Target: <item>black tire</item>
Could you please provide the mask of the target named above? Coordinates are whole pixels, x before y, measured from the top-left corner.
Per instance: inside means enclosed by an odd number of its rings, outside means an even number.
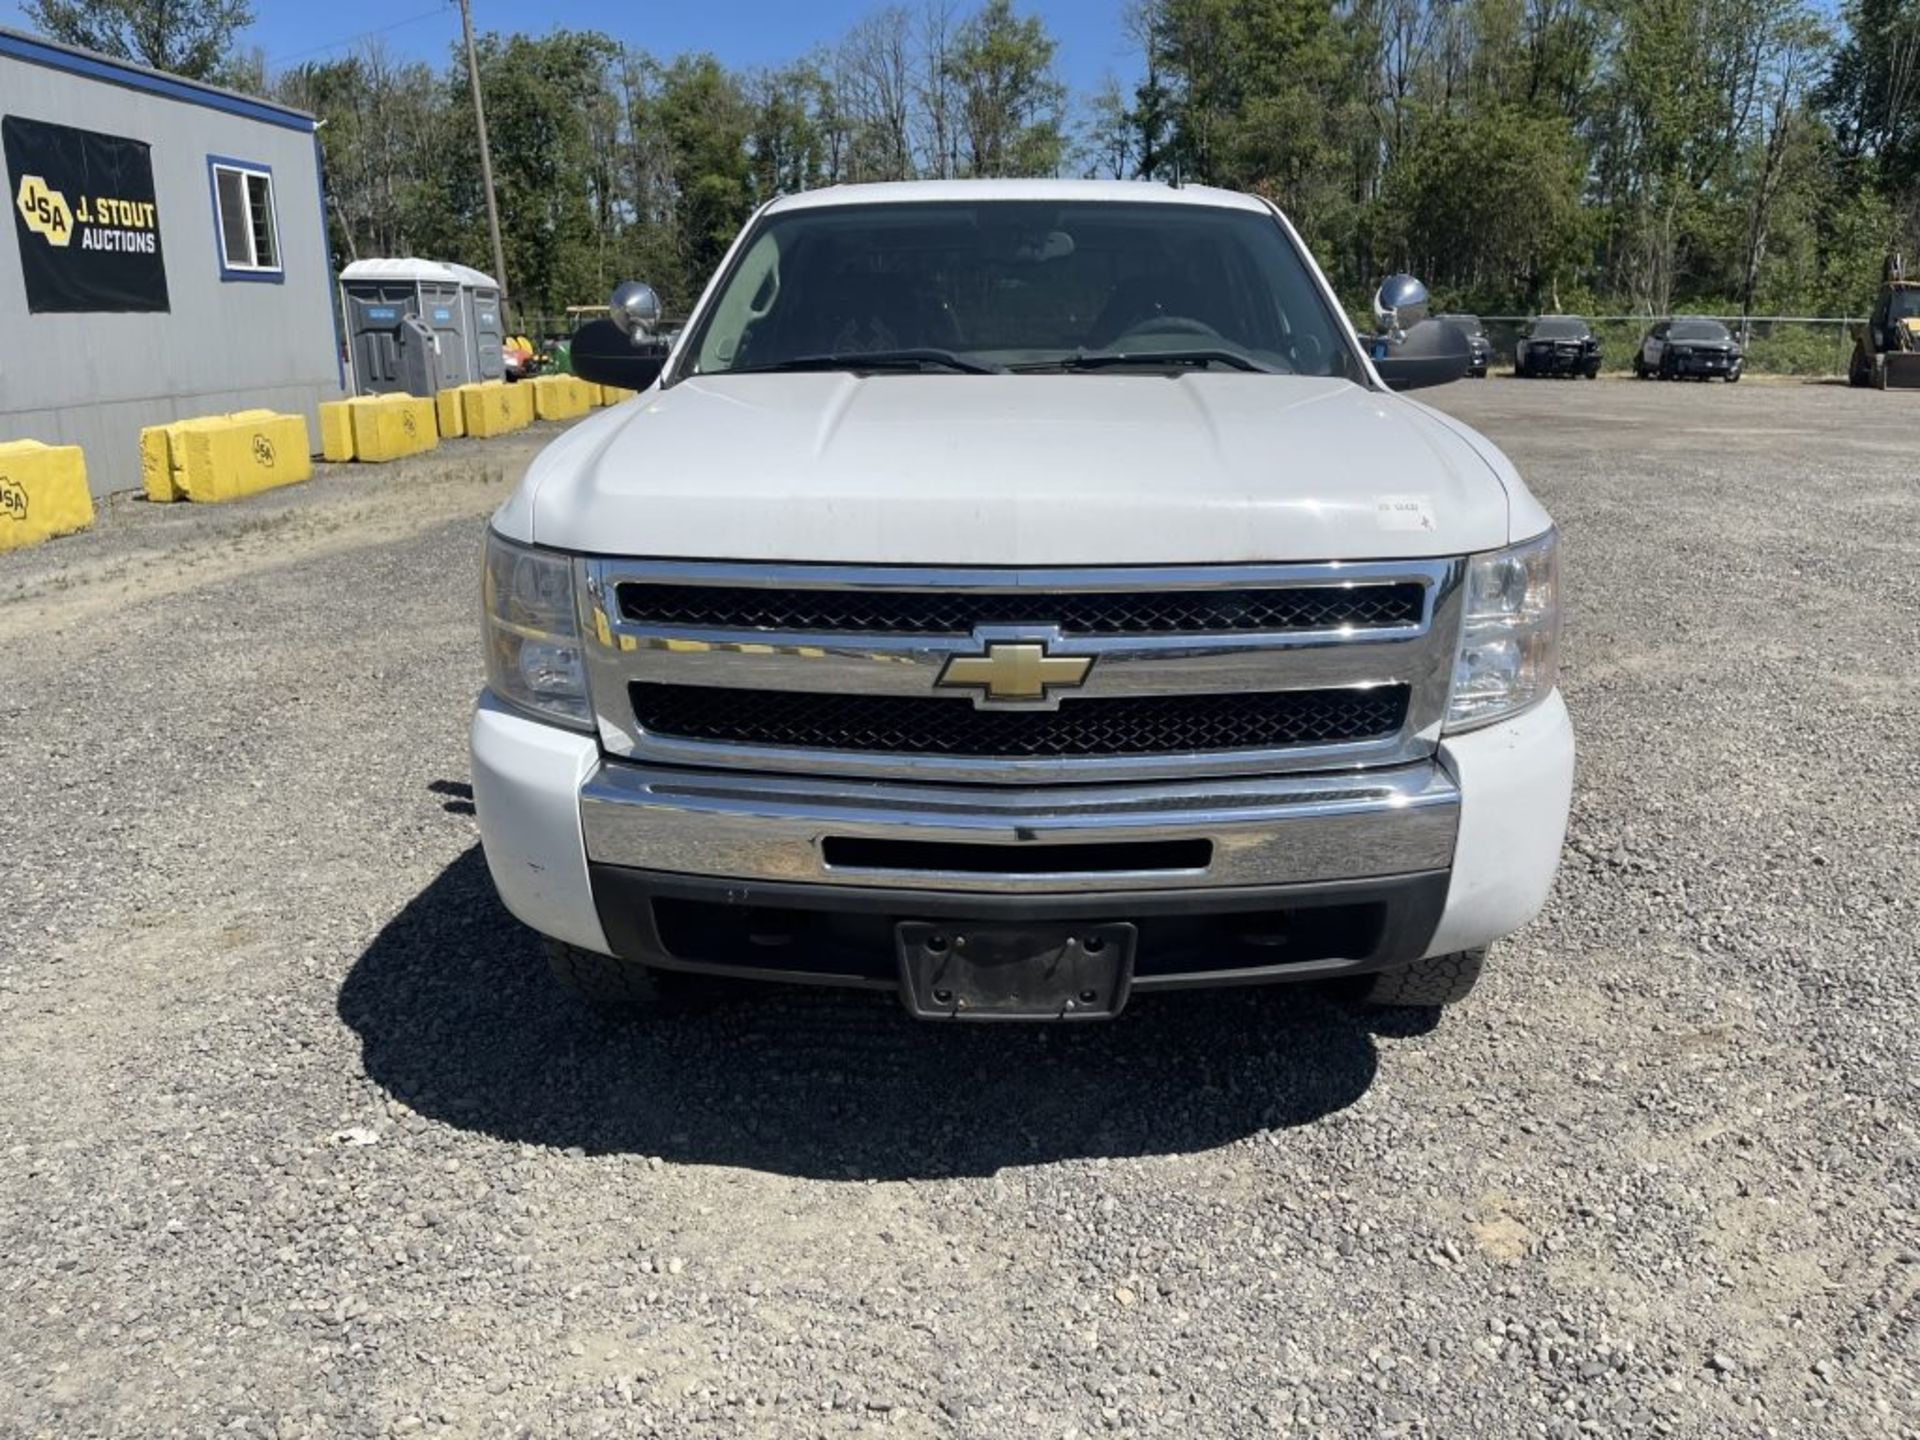
[[[765,989],[758,983],[724,976],[680,970],[578,948],[547,937],[545,944],[550,969],[560,984],[602,1017],[613,1020],[637,1019],[648,1016],[698,1014]]]
[[[1737,383],[1741,377],[1740,372],[1731,372],[1725,377],[1728,384]]]
[[[607,1018],[632,1018],[658,1008],[661,997],[656,972],[642,963],[583,949],[550,938],[545,940],[547,959],[554,977],[590,1008]]]
[[[1857,343],[1849,363],[1848,382],[1852,388],[1867,388],[1872,381],[1871,364],[1866,359]]]
[[[1405,968],[1375,974],[1364,998],[1368,1005],[1430,1007],[1451,1005],[1462,1001],[1470,994],[1481,974],[1487,954],[1486,947],[1422,959]]]

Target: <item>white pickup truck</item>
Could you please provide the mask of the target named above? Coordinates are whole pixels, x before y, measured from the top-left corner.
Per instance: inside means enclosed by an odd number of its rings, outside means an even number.
[[[1392,392],[1465,373],[1466,337],[1424,314],[1419,284],[1396,276],[1375,300],[1379,333],[1361,340],[1286,217],[1262,198],[1153,184],[1027,181],[854,186],[775,200],[751,219],[671,345],[652,339],[660,307],[645,286],[622,286],[608,320],[575,337],[576,370],[644,393],[575,426],[542,453],[490,524],[482,588],[488,681],[472,724],[473,783],[486,858],[505,906],[546,938],[556,974],[596,1004],[629,1008],[678,971],[894,991],[920,1017],[1075,1020],[1114,1016],[1135,992],[1352,975],[1372,1002],[1438,1006],[1465,996],[1491,942],[1529,921],[1549,894],[1568,816],[1574,741],[1556,682],[1560,584],[1552,522],[1500,451],[1465,425]]]

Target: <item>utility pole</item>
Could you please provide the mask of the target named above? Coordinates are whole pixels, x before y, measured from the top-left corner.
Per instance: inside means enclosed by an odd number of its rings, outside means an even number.
[[[466,57],[476,119],[480,161],[495,279],[501,290],[502,326],[506,327],[510,288],[506,272],[500,226],[491,165],[489,140],[476,54],[469,0],[459,0],[461,13]]]

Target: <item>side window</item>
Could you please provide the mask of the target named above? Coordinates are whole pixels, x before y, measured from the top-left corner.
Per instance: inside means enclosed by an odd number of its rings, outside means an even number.
[[[704,336],[693,370],[697,373],[728,369],[738,361],[743,341],[755,323],[764,320],[773,309],[780,295],[780,252],[772,232],[763,234],[739,263],[739,272],[733,283],[728,286]]]
[[[1663,341],[1667,338],[1669,328],[1666,323],[1662,323],[1655,326],[1652,333],[1652,338],[1657,341]]]
[[[266,167],[209,156],[209,165],[222,279],[278,281],[283,277],[272,174]]]

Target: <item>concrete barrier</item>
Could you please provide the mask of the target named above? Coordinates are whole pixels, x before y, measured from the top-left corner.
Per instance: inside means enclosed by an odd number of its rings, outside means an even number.
[[[352,436],[350,401],[323,402],[318,406],[320,425],[322,459],[332,463],[350,461],[355,458]]]
[[[353,445],[356,458],[361,462],[380,463],[434,449],[440,440],[434,401],[405,394],[391,394],[356,398],[349,402]]]
[[[94,517],[83,452],[79,446],[51,446],[31,439],[0,443],[0,551],[12,550],[91,527]]]
[[[536,416],[543,420],[568,420],[584,415],[591,407],[585,383],[570,375],[538,376],[521,383],[532,392]]]
[[[227,501],[309,479],[312,472],[311,445],[305,417],[258,409],[221,416],[201,417],[143,429],[140,436],[143,482],[148,499],[160,503],[184,500],[211,504]]]
[[[473,383],[459,387],[463,422],[466,434],[473,437],[492,437],[521,429],[531,423],[533,395],[528,383],[506,384],[498,381]]]
[[[597,387],[599,392],[599,403],[603,406],[611,406],[632,398],[639,392],[635,390],[611,385],[601,385]]]
[[[463,406],[459,387],[439,390],[435,396],[435,408],[438,433],[442,439],[460,437],[466,434]]]

